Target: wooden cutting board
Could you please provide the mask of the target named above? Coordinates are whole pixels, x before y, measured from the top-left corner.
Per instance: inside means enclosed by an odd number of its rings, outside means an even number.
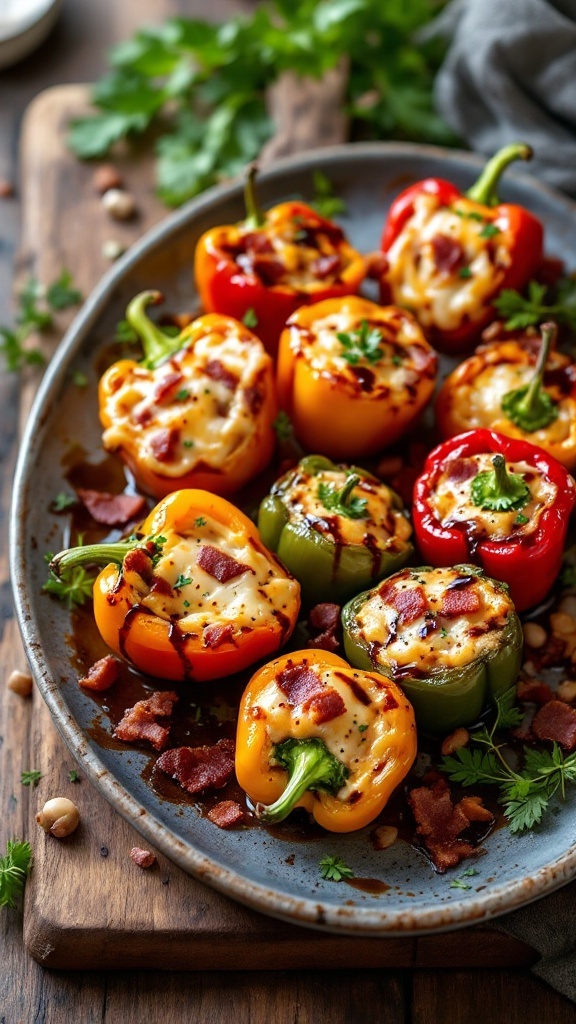
[[[490,967],[527,966],[537,959],[533,949],[489,926],[434,936],[370,939],[325,934],[275,921],[232,902],[194,880],[159,854],[156,867],[144,872],[128,857],[132,847],[147,845],[85,779],[72,784],[67,776],[75,762],[54,727],[40,695],[34,692],[29,751],[22,753],[22,769],[35,767],[43,772],[39,786],[30,792],[29,834],[34,843],[34,869],[26,889],[24,930],[26,946],[36,960],[48,967],[74,969],[149,967],[172,969],[275,969],[359,967]],[[111,239],[127,247],[166,212],[154,197],[151,160],[130,152],[115,161],[138,205],[138,217],[128,222],[114,222],[103,210],[92,182],[94,167],[77,162],[64,147],[67,123],[86,108],[85,86],[62,86],[45,91],[31,104],[24,123],[22,141],[23,246],[20,271],[49,283],[67,266],[85,296],[109,266],[102,254],[102,246]],[[81,812],[81,828],[71,837],[60,842],[40,832],[34,818],[45,799],[60,794],[75,800]],[[39,378],[29,371],[24,384],[23,417],[27,414]],[[58,340],[52,337],[47,355]]]

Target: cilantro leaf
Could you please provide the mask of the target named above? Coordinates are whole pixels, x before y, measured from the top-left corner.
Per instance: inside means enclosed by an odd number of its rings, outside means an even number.
[[[384,337],[381,331],[375,327],[371,327],[365,319],[358,329],[347,332],[338,332],[336,336],[343,349],[342,358],[351,365],[357,365],[361,360],[365,360],[371,364],[377,364],[383,357],[383,351],[381,347]]]
[[[319,864],[321,873],[323,879],[338,882],[346,878],[350,878],[354,877],[354,872],[338,855],[333,856],[327,856],[322,859]]]
[[[73,286],[71,273],[67,270],[63,270],[59,278],[48,287],[46,293],[46,298],[49,306],[54,310],[62,310],[71,306],[79,304],[82,300],[82,294],[78,289]]]
[[[29,843],[25,841],[18,841],[8,840],[5,855],[0,858],[0,906],[15,907],[17,898],[23,890],[26,878],[30,871],[32,863],[32,851]]]

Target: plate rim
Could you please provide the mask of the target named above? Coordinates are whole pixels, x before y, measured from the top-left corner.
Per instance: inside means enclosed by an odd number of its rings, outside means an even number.
[[[15,608],[24,648],[41,693],[59,733],[92,782],[116,810],[149,841],[186,872],[249,908],[290,923],[342,934],[381,937],[432,934],[484,922],[538,900],[566,884],[576,875],[576,842],[552,862],[539,868],[532,876],[490,887],[489,892],[469,895],[444,906],[386,911],[385,907],[337,906],[323,903],[322,899],[298,898],[254,882],[221,865],[181,839],[131,795],[89,746],[82,730],[73,717],[43,659],[27,597],[26,572],[23,558],[29,483],[26,465],[43,443],[43,432],[38,430],[47,397],[59,382],[123,276],[150,252],[200,214],[241,193],[244,181],[239,177],[208,190],[171,213],[145,233],[100,279],[70,325],[50,362],[33,401],[21,439],[14,480],[10,517],[10,566]],[[482,156],[470,152],[412,143],[377,142],[344,144],[316,149],[287,157],[262,170],[261,181],[272,184],[296,167],[299,171],[337,163],[356,163],[368,158],[410,158],[439,160],[476,170],[486,162]],[[576,218],[576,202],[528,174],[510,172],[510,176],[539,192]]]

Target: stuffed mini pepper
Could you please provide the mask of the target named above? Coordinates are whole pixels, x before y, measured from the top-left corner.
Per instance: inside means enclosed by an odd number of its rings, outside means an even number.
[[[492,431],[479,429],[457,436],[435,448],[429,455],[414,490],[413,522],[417,543],[422,556],[432,564],[448,566],[461,561],[472,561],[482,566],[486,572],[507,584],[517,609],[521,611],[534,606],[544,599],[559,573],[570,516],[576,501],[576,487],[571,476],[558,462],[541,449],[527,442],[509,438]]]
[[[304,807],[324,829],[334,832],[352,832],[370,823],[382,811],[394,789],[401,783],[414,762],[417,750],[416,731],[412,708],[399,687],[376,673],[354,670],[343,659],[325,651],[306,650],[287,655],[265,665],[253,677],[243,695],[239,712],[236,747],[236,777],[255,807],[255,813],[261,820],[272,823],[283,821],[295,807]]]
[[[400,498],[388,487],[367,471],[354,467],[340,466],[321,456],[308,456],[273,485],[271,492],[260,505],[258,526],[263,542],[276,553],[301,584],[303,600],[309,606],[325,601],[340,603],[406,564],[414,551],[410,540],[412,529]]]
[[[104,428],[103,443],[107,451],[118,454],[132,472],[139,488],[159,499],[177,488],[196,487],[229,495],[266,467],[273,453],[276,438],[272,427],[277,412],[272,362],[261,343],[244,325],[228,317],[207,314],[195,320],[176,338],[167,337],[145,314],[146,305],[162,301],[159,292],[143,292],[128,306],[127,319],[141,339],[146,357],[140,362],[125,359],[114,364],[104,373],[99,386],[100,419]]]
[[[494,156],[474,186],[464,194],[453,184],[442,179],[428,178],[409,187],[393,202],[383,234],[381,247],[388,261],[382,284],[382,301],[395,303],[411,310],[422,325],[432,343],[443,352],[465,352],[495,315],[493,301],[504,288],[522,290],[533,276],[542,260],[543,230],[541,222],[526,209],[518,205],[499,202],[496,190],[501,173],[515,159],[530,159],[532,153],[527,145],[509,145]]]
[[[116,652],[149,676],[179,681],[203,681],[227,676],[274,652],[287,640],[295,626],[300,606],[300,586],[264,546],[253,523],[226,500],[201,490],[180,490],[161,501],[129,540],[68,549],[54,558],[50,569],[58,575],[84,564],[105,565],[94,583],[94,616],[103,640]]]
[[[523,636],[521,626],[506,586],[485,576],[475,565],[458,565],[450,568],[422,567],[402,570],[374,589],[354,598],[343,608],[344,646],[349,661],[359,668],[378,671],[401,686],[414,708],[419,728],[433,734],[447,734],[456,727],[474,724],[487,705],[516,683],[521,664]]]
[[[292,420],[296,437],[308,449],[338,459],[361,458],[379,451],[396,441],[416,422],[433,394],[437,370],[437,356],[426,340],[419,325],[410,313],[395,307],[382,307],[357,295],[301,308],[291,316],[281,337],[277,373],[279,401]]]
[[[521,438],[539,446],[570,470],[576,469],[576,365],[570,357],[553,349],[557,329],[552,323],[541,327],[542,336],[526,334],[523,338],[495,341],[480,347],[448,376],[439,392],[436,405],[436,417],[441,434],[445,439],[477,427],[485,427],[514,438]]]
[[[247,217],[242,223],[212,228],[201,237],[195,249],[194,266],[195,281],[205,310],[231,316],[250,323],[273,356],[277,349],[279,336],[289,316],[302,305],[330,297],[356,293],[367,273],[367,262],[347,241],[341,228],[302,202],[292,201],[277,205],[265,213],[259,209],[254,192],[255,167],[248,174],[245,196]]]

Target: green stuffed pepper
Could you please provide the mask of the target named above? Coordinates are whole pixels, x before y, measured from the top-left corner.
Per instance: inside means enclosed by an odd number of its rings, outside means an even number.
[[[370,473],[362,469],[336,465],[324,457],[311,455],[302,459],[296,467],[277,481],[261,504],[258,517],[258,528],[264,544],[275,553],[301,584],[303,601],[309,607],[324,601],[341,603],[360,591],[398,570],[408,562],[414,550],[410,541],[412,529],[399,496]]]
[[[379,671],[400,685],[413,705],[419,729],[437,735],[447,734],[457,727],[474,724],[488,705],[516,683],[522,660],[523,632],[506,585],[485,576],[481,569],[470,565],[459,565],[449,568],[429,568],[405,569],[372,590],[357,596],[344,607],[342,615],[346,656],[355,667]]]

